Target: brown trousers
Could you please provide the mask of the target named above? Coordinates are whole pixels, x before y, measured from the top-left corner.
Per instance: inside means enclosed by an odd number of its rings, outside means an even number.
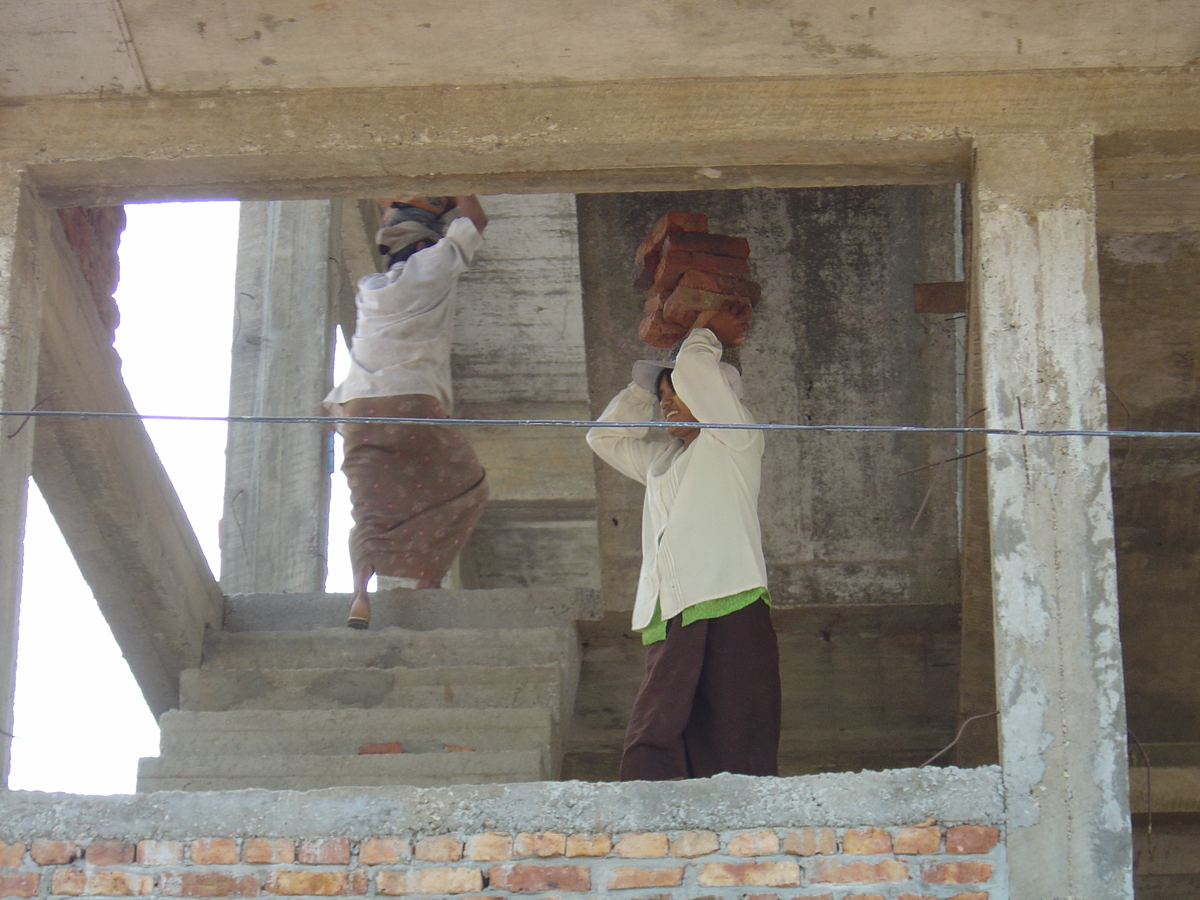
[[[427,424],[345,423],[338,428],[344,439],[343,470],[350,487],[354,524],[350,537],[350,556],[357,572],[364,566],[381,575],[440,581],[475,528],[489,494],[485,473],[470,445],[454,427],[433,421]],[[343,414],[354,417],[370,416],[443,418],[447,416],[433,396],[414,394],[348,400],[343,405]]]
[[[683,626],[681,615],[669,620],[666,640],[647,647],[645,674],[628,723],[620,772],[621,781],[707,777],[722,772],[756,775],[776,775],[781,712],[781,701],[777,641],[766,602],[757,601],[733,613]]]

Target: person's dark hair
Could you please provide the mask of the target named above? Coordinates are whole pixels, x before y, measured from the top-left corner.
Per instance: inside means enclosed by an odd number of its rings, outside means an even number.
[[[674,391],[672,377],[672,369],[668,368],[663,368],[655,382],[655,394],[657,399],[661,402],[662,396],[661,388],[664,380]]]

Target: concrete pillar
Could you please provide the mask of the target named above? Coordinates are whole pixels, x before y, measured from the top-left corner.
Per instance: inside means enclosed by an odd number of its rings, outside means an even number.
[[[230,402],[231,415],[312,415],[330,387],[335,294],[339,283],[340,204],[332,201],[243,202],[240,223]],[[221,532],[221,587],[227,593],[320,591],[325,587],[330,435],[316,425],[230,424],[228,441],[225,503]]]
[[[34,202],[24,185],[22,171],[0,165],[0,408],[7,410],[30,409],[35,401],[41,311],[35,289],[30,241],[30,205]],[[0,732],[0,787],[7,787],[10,756],[24,529],[35,423],[7,417],[0,419]]]
[[[1122,666],[1117,613],[1115,554],[1108,443],[1101,438],[1015,436],[988,436],[988,478],[1001,762],[1004,774],[1011,895],[1022,900],[1132,898],[1132,862]],[[975,284],[979,293],[983,385],[988,427],[1011,429],[1104,429],[1107,425],[1094,218],[1092,139],[1083,135],[1007,135],[978,139],[974,188]]]

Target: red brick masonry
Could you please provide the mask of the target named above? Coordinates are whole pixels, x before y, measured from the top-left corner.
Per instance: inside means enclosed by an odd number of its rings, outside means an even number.
[[[203,838],[192,840],[94,840],[87,844],[39,839],[0,844],[0,897],[178,897],[341,896],[370,897],[553,898],[618,897],[633,900],[794,900],[991,900],[992,891],[1001,892],[1004,853],[998,829],[988,826],[923,824],[888,828],[793,828],[719,833],[704,831],[624,834],[501,833],[313,839]]]
[[[639,327],[639,340],[659,348],[670,348],[689,331],[702,309],[715,312],[706,325],[725,346],[740,346],[761,292],[761,286],[750,280],[749,245],[745,238],[708,233],[707,216],[675,211],[666,214],[653,226],[636,251],[633,286],[648,289],[644,318]]]

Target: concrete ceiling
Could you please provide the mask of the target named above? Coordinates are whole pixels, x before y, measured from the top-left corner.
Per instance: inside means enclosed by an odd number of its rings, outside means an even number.
[[[759,78],[869,74],[1024,71],[1038,69],[1188,66],[1200,60],[1200,21],[1196,0],[1078,0],[1074,2],[903,0],[789,2],[785,0],[669,0],[661,3],[621,0],[600,4],[578,0],[471,0],[405,5],[371,0],[320,0],[305,4],[275,0],[0,0],[0,96],[86,95],[620,80],[655,78]]]

